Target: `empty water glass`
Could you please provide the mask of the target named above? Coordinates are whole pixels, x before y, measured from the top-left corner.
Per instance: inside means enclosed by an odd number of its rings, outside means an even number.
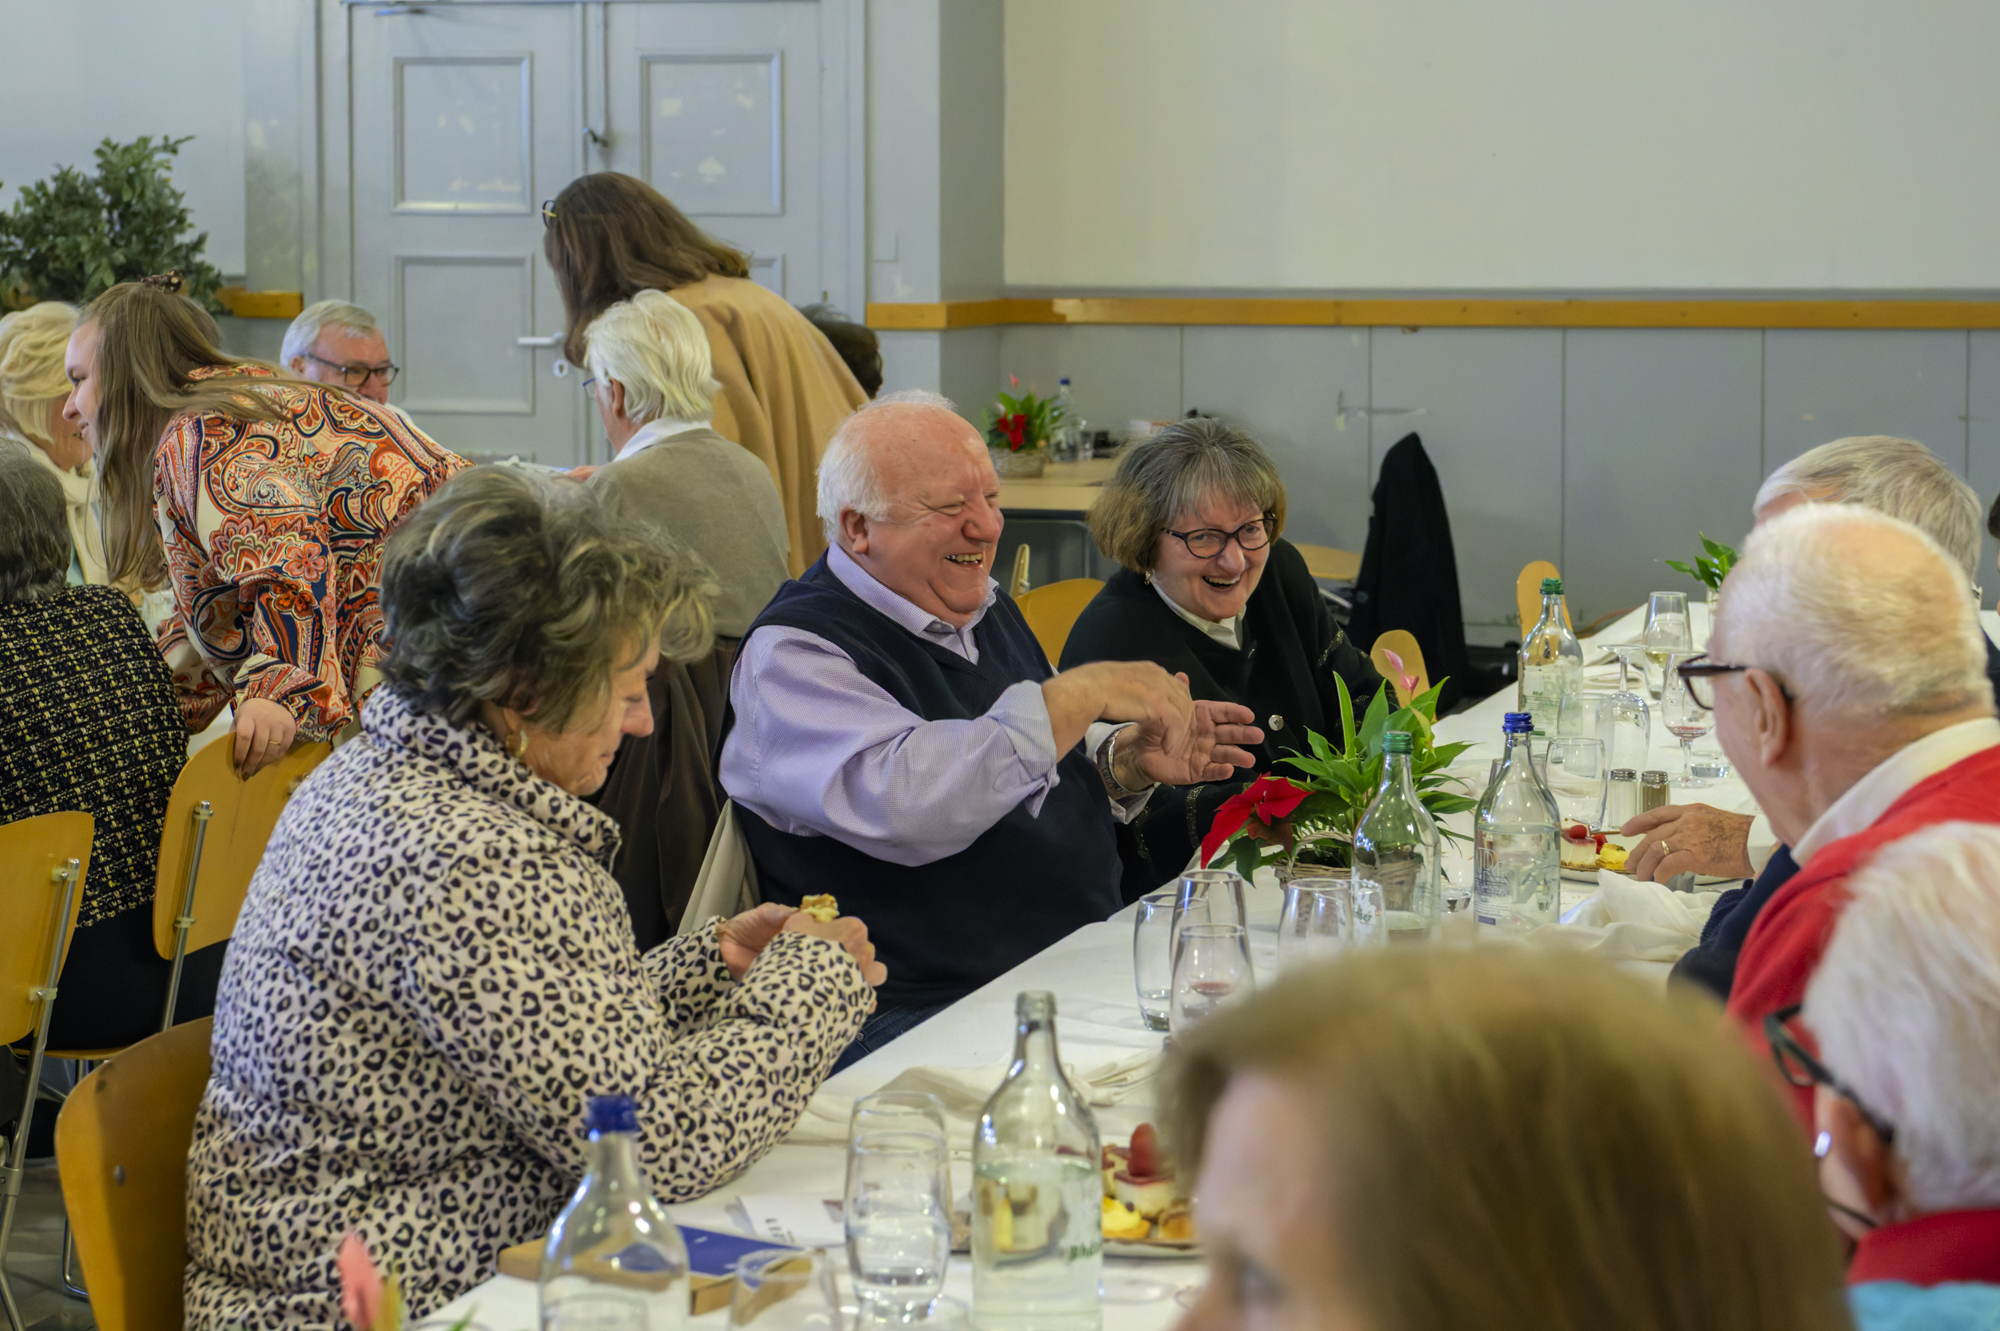
[[[1174,951],[1178,954],[1180,932],[1185,924],[1196,923],[1247,926],[1244,879],[1234,871],[1206,869],[1186,871],[1178,880],[1171,927]]]
[[[1241,925],[1193,923],[1182,925],[1178,935],[1178,953],[1175,965],[1170,1027],[1173,1038],[1181,1038],[1237,995],[1249,992],[1253,981],[1246,931]]]
[[[1559,737],[1551,740],[1544,761],[1537,764],[1555,798],[1565,824],[1580,823],[1594,833],[1602,828],[1606,810],[1609,769],[1604,756],[1605,744],[1596,739]]]
[[[1146,894],[1137,903],[1134,933],[1134,976],[1140,1013],[1147,1030],[1165,1030],[1169,1027],[1172,981],[1172,934],[1178,890],[1169,888]]]
[[[951,1246],[948,1155],[943,1138],[926,1131],[868,1132],[850,1139],[847,1189],[844,1204],[848,1261],[865,1318],[909,1324],[924,1320],[942,1288]]]
[[[1313,877],[1295,879],[1286,885],[1277,945],[1279,969],[1334,956],[1350,943],[1350,880],[1342,878]]]
[[[738,1259],[727,1325],[732,1328],[756,1328],[760,1331],[841,1331],[843,1324],[829,1260],[821,1249],[761,1249]]]
[[[1390,937],[1385,889],[1381,883],[1355,877],[1350,884],[1351,939],[1355,947],[1387,946]],[[1421,939],[1424,935],[1417,933],[1414,937]]]

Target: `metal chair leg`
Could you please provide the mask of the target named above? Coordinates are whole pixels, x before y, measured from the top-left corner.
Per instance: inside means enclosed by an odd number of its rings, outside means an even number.
[[[76,1268],[75,1258],[76,1254],[72,1227],[65,1212],[63,1231],[62,1257],[59,1273],[62,1287],[70,1296],[88,1302],[89,1294],[83,1284],[81,1273]],[[81,1059],[77,1061],[78,1081],[89,1074],[93,1067],[93,1060]]]

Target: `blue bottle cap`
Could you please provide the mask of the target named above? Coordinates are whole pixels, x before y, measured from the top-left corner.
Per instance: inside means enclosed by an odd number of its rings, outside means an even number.
[[[592,1096],[587,1103],[586,1124],[588,1131],[593,1134],[609,1132],[634,1133],[638,1132],[637,1105],[633,1098],[626,1095]]]
[[[1531,714],[1522,712],[1509,712],[1503,716],[1503,733],[1512,734],[1533,733],[1533,723]]]

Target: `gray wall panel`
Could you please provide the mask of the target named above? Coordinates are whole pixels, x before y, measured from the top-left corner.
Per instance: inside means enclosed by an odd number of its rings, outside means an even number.
[[[1348,406],[1366,404],[1368,379],[1368,340],[1366,330],[1325,328],[1188,327],[1183,342],[1183,405],[1243,427],[1267,449],[1285,479],[1288,499],[1288,534],[1295,539],[1359,551],[1365,541],[1369,508],[1368,440],[1365,417],[1349,412],[1343,429],[1336,413],[1343,392]]]
[[[1764,475],[1817,444],[1852,435],[1888,434],[1922,441],[1953,467],[1964,472],[1966,441],[1967,334],[1962,331],[1908,330],[1809,330],[1775,329],[1764,332]]]
[[[1495,645],[1518,637],[1513,585],[1521,567],[1534,559],[1562,559],[1562,332],[1542,329],[1426,329],[1416,333],[1375,328],[1372,345],[1372,403],[1377,409],[1422,408],[1422,414],[1373,417],[1372,477],[1384,453],[1408,431],[1417,431],[1438,473],[1451,519],[1468,640]]]
[[[1751,523],[1750,507],[1760,476],[1760,337],[1756,331],[1572,329],[1565,334],[1565,448],[1561,566],[1579,627],[1612,610],[1637,604],[1654,588],[1699,589],[1691,580],[1662,566],[1662,558],[1688,558],[1698,547],[1696,531],[1735,545]]]
[[[2000,491],[2000,331],[1974,331],[1970,335],[1969,423],[1969,467],[1967,479],[1978,492],[1990,511]],[[1984,541],[1984,552],[1976,580],[1986,589],[1982,604],[1991,609],[2000,593],[2000,567],[1996,567],[1996,543],[1990,534]]]
[[[1050,395],[1064,374],[1072,378],[1079,410],[1091,429],[1104,428],[1122,436],[1130,419],[1164,419],[1179,415],[1182,409],[1180,327],[1013,325],[1001,329],[998,371],[982,398],[968,398],[958,404],[969,417],[982,423],[993,393],[1007,387],[1009,374],[1019,378],[1021,389]]]

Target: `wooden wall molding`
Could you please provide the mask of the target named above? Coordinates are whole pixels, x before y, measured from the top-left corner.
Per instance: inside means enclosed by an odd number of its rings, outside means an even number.
[[[289,320],[295,318],[304,308],[303,294],[299,292],[271,290],[253,292],[241,287],[226,286],[218,289],[216,296],[232,316],[242,318],[281,318]]]
[[[882,331],[936,331],[1007,324],[1430,327],[1909,329],[2000,329],[2000,301],[1940,299],[1806,300],[1716,299],[1682,300],[1387,299],[1075,297],[1011,298],[925,303],[869,303],[866,315],[867,326]]]

